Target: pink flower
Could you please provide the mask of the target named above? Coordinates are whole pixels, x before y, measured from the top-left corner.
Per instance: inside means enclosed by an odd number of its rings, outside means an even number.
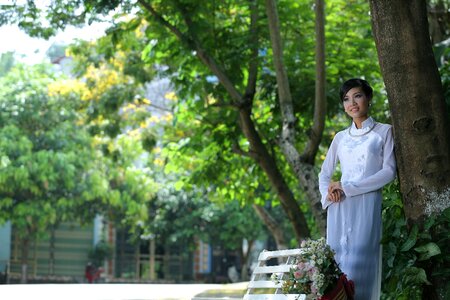
[[[302,275],[302,273],[298,271],[297,270],[294,274],[294,277],[297,279],[301,277]]]
[[[315,274],[319,273],[319,272],[318,268],[314,267],[313,267],[308,270],[308,271],[311,277],[312,276]]]

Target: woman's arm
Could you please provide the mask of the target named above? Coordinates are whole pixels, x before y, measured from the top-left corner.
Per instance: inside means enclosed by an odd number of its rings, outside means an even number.
[[[342,188],[346,196],[354,196],[365,193],[375,191],[382,188],[382,187],[390,182],[395,178],[396,174],[396,164],[394,150],[394,144],[393,140],[392,127],[391,127],[386,131],[385,143],[383,149],[383,162],[382,169],[374,174],[363,179],[357,182],[342,182]]]
[[[319,189],[322,197],[321,198],[322,208],[325,209],[331,204],[333,203],[328,197],[330,181],[336,167],[338,158],[337,155],[338,141],[339,137],[336,135],[331,144],[328,151],[325,159],[322,165],[321,170],[319,174]]]

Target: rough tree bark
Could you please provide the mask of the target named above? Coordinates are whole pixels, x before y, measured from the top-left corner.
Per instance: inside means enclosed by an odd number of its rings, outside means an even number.
[[[381,69],[389,100],[395,135],[395,142],[399,176],[407,218],[417,221],[431,214],[440,212],[450,205],[450,133],[443,90],[438,70],[436,65],[428,31],[426,3],[422,0],[407,1],[371,0],[372,21]]]
[[[406,216],[410,222],[421,224],[426,217],[432,214],[438,214],[450,205],[450,133],[443,90],[433,53],[428,28],[426,2],[422,0],[400,0],[396,1],[386,0],[370,0],[373,30],[381,69],[387,92],[391,110],[400,185]]]

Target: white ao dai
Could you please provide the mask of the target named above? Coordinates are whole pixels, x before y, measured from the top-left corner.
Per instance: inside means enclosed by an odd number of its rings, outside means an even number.
[[[393,150],[394,146],[391,125],[377,123],[370,117],[362,123],[362,128],[358,130],[353,122],[351,128],[338,132],[333,140],[319,174],[319,183],[323,208],[328,210],[327,215],[327,242],[336,253],[336,259],[346,276],[355,282],[356,300],[378,300],[380,292],[381,260],[380,242],[381,238],[381,204],[382,198],[381,191],[382,187],[394,179],[396,174],[396,164]],[[341,182],[345,196],[341,202],[334,203],[327,200],[327,189],[338,162],[340,163],[342,175]]]

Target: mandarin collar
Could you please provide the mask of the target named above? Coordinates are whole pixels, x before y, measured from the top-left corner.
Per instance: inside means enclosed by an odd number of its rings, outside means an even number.
[[[372,117],[367,117],[369,118],[362,122],[362,127],[359,129],[358,129],[353,121],[352,122],[352,129],[357,130],[363,130],[367,128],[371,128],[375,122]]]

